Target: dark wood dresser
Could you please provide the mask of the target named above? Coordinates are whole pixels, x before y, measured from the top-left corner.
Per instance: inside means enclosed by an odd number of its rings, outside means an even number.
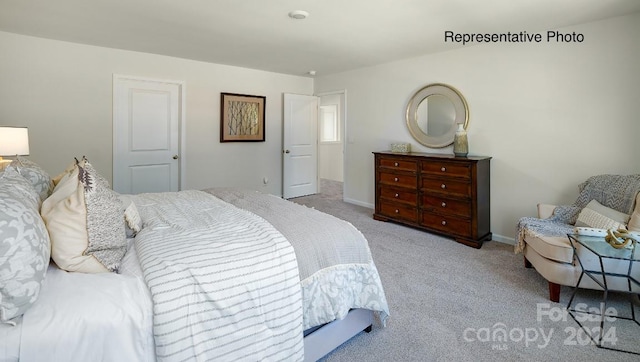
[[[491,240],[490,223],[490,157],[473,156],[463,157],[443,154],[375,152],[375,208],[374,219],[384,221],[392,221],[449,236],[459,242],[480,249],[484,240]]]

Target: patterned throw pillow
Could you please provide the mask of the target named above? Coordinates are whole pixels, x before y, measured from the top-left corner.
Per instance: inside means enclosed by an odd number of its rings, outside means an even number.
[[[597,200],[592,200],[582,209],[574,226],[581,227],[587,227],[603,229],[609,229],[613,228],[616,229],[625,227],[627,222],[629,219],[629,215],[620,212],[602,205]]]
[[[42,202],[52,193],[54,186],[51,178],[48,173],[35,163],[23,157],[19,156],[12,162],[9,167],[15,168],[21,175],[31,183],[38,194],[40,198],[40,202]]]
[[[109,271],[117,271],[121,261],[127,249],[127,245],[122,202],[118,196],[111,188],[107,180],[97,173],[89,161],[79,164],[80,169],[79,180],[83,185],[87,216],[88,246],[85,254],[95,256]]]
[[[66,170],[61,177],[56,178],[58,182],[52,195],[43,203],[41,213],[51,237],[52,249],[52,258],[62,270],[93,273],[117,271],[127,246],[125,234],[123,209],[122,204],[116,193],[111,190],[107,181],[95,171],[89,163],[84,159]]]
[[[23,177],[13,168],[8,168],[0,177],[0,322],[11,323],[11,319],[21,316],[37,299],[50,260],[50,240],[43,221],[38,213],[39,197],[30,182]]]

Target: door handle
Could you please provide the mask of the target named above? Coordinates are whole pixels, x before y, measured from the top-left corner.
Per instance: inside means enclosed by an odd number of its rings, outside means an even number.
[[[175,160],[176,160],[180,157],[178,155],[174,155],[172,158]]]
[[[286,149],[288,150],[284,150],[283,153],[289,154],[290,152],[290,150]]]

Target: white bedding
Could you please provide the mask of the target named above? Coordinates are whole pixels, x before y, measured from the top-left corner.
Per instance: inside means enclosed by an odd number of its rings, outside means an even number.
[[[14,328],[3,324],[0,334],[4,344],[0,344],[0,361],[15,361],[19,358],[20,362],[71,361],[155,361],[155,347],[152,332],[152,310],[150,296],[144,281],[134,275],[108,273],[95,274],[71,273],[58,269],[53,263],[49,267],[39,298]],[[134,258],[129,258],[130,262],[135,262]]]
[[[302,299],[298,267],[293,247],[278,230],[259,216],[238,208],[201,191],[190,190],[172,193],[161,193],[137,195],[133,198],[143,221],[143,229],[136,237],[135,245],[142,270],[153,299],[156,354],[159,361],[184,361],[216,359],[233,361],[275,360],[298,361],[303,359]]]
[[[19,357],[21,362],[42,361],[102,360],[107,361],[156,361],[156,345],[153,334],[153,311],[152,298],[144,278],[135,247],[131,246],[125,256],[119,273],[89,274],[63,272],[54,265],[50,265],[39,299],[15,327],[0,326],[0,361],[15,361]],[[348,262],[344,260],[332,266],[322,264],[317,272],[305,271],[305,278],[302,282],[305,327],[313,326],[328,318],[342,318],[350,308],[364,308],[376,311],[383,322],[388,314],[387,303],[365,239],[348,222],[341,226],[322,220],[324,227],[331,229],[337,239],[347,239],[351,246],[339,246],[352,251],[344,254],[354,259]],[[261,195],[238,194],[233,192],[234,203],[260,205],[260,210],[252,210],[258,215],[262,215],[288,238],[292,237],[296,254],[307,253],[301,244],[309,243],[308,237],[299,237],[314,228],[297,223],[318,223],[317,211],[297,206],[279,204],[290,202],[275,198],[281,202],[267,207],[272,197]],[[193,220],[200,210],[207,211],[212,205],[199,204],[200,193],[186,205],[191,211],[142,211],[146,226],[154,225],[157,233],[192,232],[199,227]],[[284,227],[285,222],[276,220],[267,214],[286,214],[285,210],[296,215],[297,224]],[[143,210],[150,201],[147,196],[135,198]],[[356,252],[355,244],[364,244],[365,250]],[[339,249],[336,243],[330,250],[334,253]],[[213,197],[204,193],[204,200]],[[195,230],[195,234],[204,232]]]
[[[18,361],[20,348],[20,339],[22,327],[22,318],[20,317],[16,322],[16,326],[0,323],[0,362],[11,362]]]

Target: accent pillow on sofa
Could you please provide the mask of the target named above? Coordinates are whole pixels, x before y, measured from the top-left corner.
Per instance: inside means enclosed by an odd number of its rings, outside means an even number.
[[[13,168],[7,168],[0,178],[0,322],[8,322],[12,319],[20,316],[36,301],[49,264],[50,256],[50,240],[45,225],[38,212],[38,207],[40,203],[38,194],[29,181],[22,176]]]
[[[51,237],[52,249],[52,258],[61,269],[89,273],[97,273],[117,270],[126,251],[127,244],[125,236],[124,219],[122,204],[116,193],[111,190],[107,181],[94,170],[90,163],[83,159],[70,167],[61,175],[56,178],[57,184],[53,193],[43,204],[41,213]]]
[[[35,163],[19,155],[16,160],[12,161],[9,167],[13,167],[26,179],[31,183],[38,194],[40,199],[40,203],[44,201],[52,192],[54,187],[52,180],[48,173]]]
[[[602,205],[597,200],[591,200],[579,213],[575,226],[580,227],[588,227],[604,229],[619,228],[625,228],[630,216]]]

